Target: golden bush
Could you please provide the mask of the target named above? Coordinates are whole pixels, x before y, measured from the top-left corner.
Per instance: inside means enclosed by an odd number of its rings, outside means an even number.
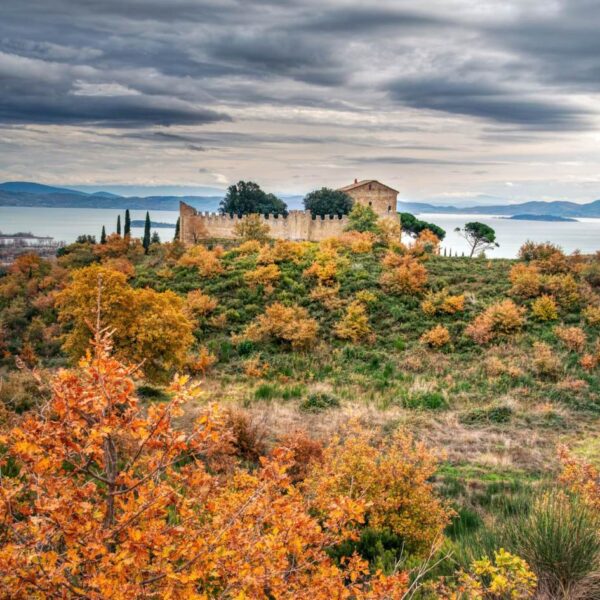
[[[421,304],[422,311],[429,316],[434,316],[440,313],[451,314],[464,310],[465,297],[463,294],[459,295],[450,295],[446,289],[439,292],[429,292]]]
[[[263,266],[259,266],[255,269],[251,271],[247,271],[244,275],[244,279],[251,287],[255,287],[261,285],[264,287],[265,291],[269,293],[273,291],[274,284],[280,279],[281,275],[279,267],[275,264],[268,264]]]
[[[308,312],[305,308],[297,306],[286,306],[277,302],[267,307],[264,314],[256,318],[244,331],[243,337],[253,341],[273,340],[288,343],[295,349],[303,349],[311,346],[316,342],[318,330],[318,323],[309,316]]]
[[[223,272],[223,268],[221,264],[220,257],[221,252],[218,249],[210,250],[201,244],[190,247],[179,260],[178,265],[186,267],[195,267],[203,277],[211,277],[219,274]]]
[[[558,317],[558,308],[556,303],[552,296],[544,294],[535,300],[532,304],[532,312],[533,316],[540,321],[547,321],[556,320]]]
[[[298,264],[306,254],[308,247],[306,243],[287,240],[278,240],[272,245],[264,245],[260,252],[257,260],[259,264],[277,263],[289,261]]]
[[[350,340],[355,343],[374,338],[373,331],[370,325],[366,307],[362,302],[355,300],[347,308],[343,317],[335,327],[335,332],[336,336],[342,339]]]
[[[571,274],[557,274],[548,276],[543,279],[543,288],[548,294],[552,295],[560,306],[567,309],[573,307],[581,300],[581,296],[577,282]]]
[[[590,305],[583,310],[583,315],[588,325],[595,327],[600,326],[600,306]]]
[[[509,293],[520,298],[531,298],[535,297],[540,293],[542,281],[539,269],[533,264],[529,265],[521,263],[517,263],[511,269],[509,275],[509,279],[512,285]]]
[[[433,348],[440,348],[446,345],[450,342],[450,335],[448,329],[444,326],[439,324],[434,327],[423,334],[420,338],[420,342],[423,344]]]
[[[202,292],[201,290],[197,289],[198,290],[193,290],[188,293],[186,299],[186,309],[195,316],[204,317],[213,312],[218,307],[218,300]]]

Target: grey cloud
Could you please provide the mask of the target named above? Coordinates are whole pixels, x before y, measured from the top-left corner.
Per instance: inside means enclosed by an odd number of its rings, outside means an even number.
[[[587,126],[587,111],[564,102],[552,102],[544,99],[528,97],[521,91],[483,81],[457,81],[449,77],[401,78],[389,84],[388,88],[392,98],[411,107],[420,108],[476,117],[499,123],[516,124],[526,128],[555,130],[582,129]]]

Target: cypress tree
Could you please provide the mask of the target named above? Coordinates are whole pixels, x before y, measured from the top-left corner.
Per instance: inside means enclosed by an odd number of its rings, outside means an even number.
[[[120,215],[118,215],[117,220],[116,231],[117,235],[121,236],[121,219]]]
[[[124,236],[130,236],[131,234],[131,221],[129,209],[126,209],[125,215],[124,230]]]
[[[148,252],[151,241],[151,223],[149,213],[147,210],[145,221],[143,241],[143,245],[146,255]]]
[[[174,236],[174,241],[176,241],[179,239],[180,233],[180,217],[177,218]]]
[[[102,228],[100,240],[100,244],[106,244],[106,235],[105,226],[102,226]]]

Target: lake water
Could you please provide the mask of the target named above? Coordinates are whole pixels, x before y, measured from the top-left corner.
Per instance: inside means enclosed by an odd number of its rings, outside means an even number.
[[[454,230],[470,221],[479,221],[494,227],[500,247],[488,253],[488,257],[511,258],[516,256],[519,248],[527,239],[539,242],[550,241],[560,245],[568,253],[578,249],[587,254],[600,250],[600,219],[581,219],[576,222],[557,222],[515,221],[486,215],[464,214],[459,215],[437,214],[422,214],[419,218],[436,224],[445,229],[447,235],[441,246],[455,253],[469,252],[467,244]],[[73,242],[80,234],[94,235],[99,239],[103,224],[108,234],[115,232],[117,216],[121,215],[122,225],[124,221],[124,211],[110,209],[0,207],[0,231],[6,233],[24,231],[39,235],[53,236],[57,241]],[[176,223],[178,215],[177,211],[150,211],[151,219],[156,222]],[[163,241],[172,239],[174,229],[156,229]],[[131,220],[143,220],[146,215],[144,210],[131,210]],[[143,236],[143,228],[132,228],[132,235],[139,237]]]

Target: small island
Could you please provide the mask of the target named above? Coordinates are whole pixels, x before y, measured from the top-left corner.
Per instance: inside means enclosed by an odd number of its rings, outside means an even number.
[[[518,214],[507,217],[503,217],[503,218],[511,220],[536,221],[555,222],[577,222],[577,219],[572,218],[553,215],[522,214]]]
[[[158,222],[151,221],[151,228],[175,228],[176,224],[172,223]],[[131,220],[131,228],[144,228],[145,224],[145,220]]]

